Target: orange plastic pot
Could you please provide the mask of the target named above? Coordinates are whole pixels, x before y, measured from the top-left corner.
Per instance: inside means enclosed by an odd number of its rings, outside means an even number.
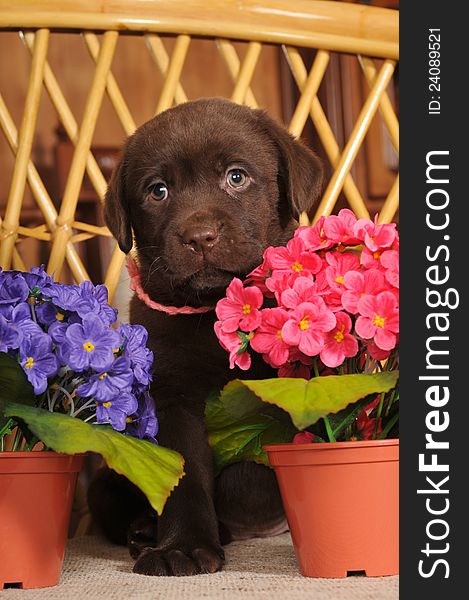
[[[369,576],[381,576],[397,574],[399,569],[399,440],[387,440],[306,444],[287,444],[266,446],[270,464],[274,468],[279,485],[301,573],[308,577],[340,578],[359,573]]]
[[[59,581],[66,544],[71,510],[77,477],[83,462],[83,455],[68,456],[51,452],[0,452],[0,590],[6,587],[29,588],[38,588],[56,585]]]

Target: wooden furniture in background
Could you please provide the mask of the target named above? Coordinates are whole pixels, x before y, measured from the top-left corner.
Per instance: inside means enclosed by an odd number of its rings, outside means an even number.
[[[280,96],[271,93],[272,83],[280,90],[278,51],[282,51],[299,92],[288,126],[294,136],[300,136],[310,118],[317,138],[332,169],[316,216],[331,213],[342,195],[358,216],[368,217],[370,213],[362,186],[355,181],[352,169],[376,115],[380,112],[393,146],[398,149],[398,121],[387,89],[394,75],[398,53],[398,12],[356,4],[310,0],[171,0],[48,0],[38,3],[33,0],[0,0],[0,44],[5,36],[10,45],[18,32],[32,58],[30,65],[24,56],[21,63],[29,78],[23,104],[16,86],[18,70],[7,63],[7,78],[0,88],[0,124],[16,160],[11,164],[11,181],[0,231],[0,262],[3,268],[26,266],[21,240],[28,238],[47,243],[48,271],[61,278],[65,262],[77,282],[90,276],[78,249],[81,242],[95,236],[109,237],[108,229],[98,222],[81,221],[78,212],[85,171],[99,199],[103,200],[107,181],[91,149],[100,145],[100,136],[121,126],[120,139],[133,132],[137,124],[177,103],[205,95],[226,95],[234,101],[268,108],[273,115],[282,113]],[[46,156],[51,144],[41,137],[42,115],[54,110],[75,148],[60,205],[56,207],[37,170],[38,136]],[[337,132],[338,122],[321,97],[320,84],[335,68],[338,60],[353,58],[363,73],[366,93],[357,99],[342,139]],[[379,218],[383,223],[394,219],[398,204],[397,177],[387,182]],[[117,247],[112,253],[104,279],[112,299],[125,257]],[[129,59],[134,50],[139,58],[142,45],[157,68],[150,66],[143,94],[141,63]],[[22,219],[22,208],[29,203],[39,207],[43,222],[27,225]],[[209,59],[203,66],[192,52],[201,44],[208,44],[220,60]],[[82,44],[91,57],[91,64],[63,51],[64,39],[70,48]],[[230,90],[216,91],[218,82],[210,75],[224,68],[224,81],[232,82]],[[102,122],[106,106],[115,110],[114,126],[110,117]],[[314,61],[302,56],[303,49],[314,49]],[[87,94],[79,98],[75,91],[86,83]],[[115,145],[115,140],[106,139],[106,145]],[[360,181],[358,162],[355,174]],[[32,196],[26,196],[27,183]]]

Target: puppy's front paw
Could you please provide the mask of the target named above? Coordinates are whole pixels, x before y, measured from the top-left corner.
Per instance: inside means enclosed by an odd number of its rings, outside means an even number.
[[[127,535],[127,545],[130,554],[133,559],[137,559],[139,557],[143,550],[157,545],[157,518],[149,515],[136,519],[130,526]]]
[[[175,547],[166,549],[147,548],[142,551],[134,566],[133,571],[136,573],[155,576],[188,576],[200,574],[214,573],[222,568],[224,561],[224,553],[221,547],[204,545],[190,550],[184,550]]]

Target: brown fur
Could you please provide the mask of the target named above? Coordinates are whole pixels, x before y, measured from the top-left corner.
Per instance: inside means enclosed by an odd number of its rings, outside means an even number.
[[[124,253],[130,251],[134,231],[144,289],[152,299],[166,305],[214,306],[234,276],[242,278],[261,261],[263,251],[270,245],[283,245],[291,237],[299,212],[311,211],[321,191],[322,167],[313,152],[292,137],[264,113],[217,98],[187,103],[166,111],[142,126],[128,140],[108,190],[105,215],[107,223]],[[107,470],[100,473],[89,491],[90,507],[111,540],[127,544],[136,560],[134,571],[154,575],[183,575],[220,570],[223,562],[221,543],[235,538],[266,534],[280,527],[284,517],[275,477],[268,468],[250,462],[228,466],[214,482],[212,459],[204,424],[205,399],[211,391],[221,389],[228,381],[237,377],[263,378],[273,376],[272,370],[259,358],[248,373],[228,368],[228,354],[221,348],[213,332],[214,314],[170,316],[150,309],[135,296],[131,302],[131,322],[144,325],[149,330],[149,345],[155,356],[155,374],[152,389],[160,425],[159,442],[184,454],[186,475],[167,502],[163,515],[157,521],[142,495],[122,478]],[[232,189],[226,181],[226,171],[237,166],[249,177],[244,188]],[[166,182],[169,192],[168,199],[156,200],[151,187],[159,180]]]

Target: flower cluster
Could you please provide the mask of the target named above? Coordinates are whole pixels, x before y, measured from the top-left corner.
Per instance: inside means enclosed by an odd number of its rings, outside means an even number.
[[[40,267],[27,272],[12,271],[0,272],[0,352],[8,353],[20,363],[34,389],[38,406],[80,417],[89,422],[108,423],[115,429],[140,438],[154,438],[158,428],[153,403],[148,393],[153,355],[146,345],[148,334],[142,326],[123,324],[118,327],[110,327],[116,323],[117,311],[108,304],[107,289],[102,285],[95,286],[87,281],[77,285],[58,284]]]
[[[217,303],[215,330],[221,345],[229,354],[230,366],[248,370],[251,365],[251,351],[260,354],[265,362],[278,371],[278,377],[298,377],[309,379],[314,375],[346,375],[398,369],[399,307],[399,240],[395,225],[356,218],[352,211],[344,209],[336,215],[321,217],[313,227],[300,227],[285,247],[268,247],[264,253],[262,264],[253,270],[244,282],[235,278],[228,288],[226,296]],[[363,439],[372,439],[394,433],[397,426],[399,394],[396,389],[373,397],[365,397],[357,408],[352,404],[335,417],[331,415],[322,419],[324,424],[296,435],[294,443]]]
[[[370,372],[373,362],[386,360],[398,344],[399,320],[399,247],[398,234],[394,224],[378,224],[377,220],[357,219],[351,210],[343,209],[336,215],[321,217],[313,227],[300,227],[285,247],[270,247],[265,250],[263,263],[251,272],[245,282],[234,278],[227,291],[226,297],[219,301],[216,310],[215,332],[223,348],[229,352],[230,366],[248,370],[251,364],[250,349],[260,354],[267,363],[278,370],[278,376],[311,378],[312,373],[340,367],[342,373]]]

